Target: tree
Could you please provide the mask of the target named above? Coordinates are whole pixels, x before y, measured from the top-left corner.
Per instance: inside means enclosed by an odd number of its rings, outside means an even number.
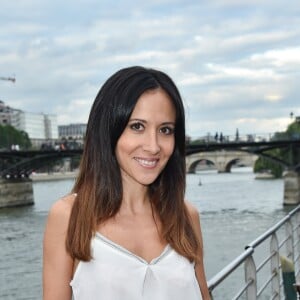
[[[255,164],[254,168],[254,172],[263,172],[267,171],[271,172],[274,176],[276,178],[282,177],[282,174],[285,168],[278,163],[274,162],[269,159],[263,157],[259,157]],[[293,148],[291,149],[273,149],[265,153],[268,154],[272,156],[272,157],[276,157],[285,161],[289,161],[291,164],[300,163],[300,148]],[[289,125],[286,131],[282,132],[278,132],[273,136],[272,140],[291,140],[300,139],[300,122],[296,120]]]
[[[300,139],[300,123],[299,121],[295,121],[289,125],[286,131],[287,135],[292,139]]]
[[[267,173],[270,172],[275,178],[279,178],[282,177],[283,170],[283,166],[278,163],[276,163],[264,157],[259,157],[254,166],[254,173],[267,172]],[[274,153],[274,151],[280,149],[274,149],[269,152],[273,152],[273,153],[269,153],[270,155],[275,156]]]
[[[0,148],[3,148],[8,150],[11,149],[12,145],[19,145],[19,147],[23,149],[27,149],[31,147],[31,142],[27,133],[23,131],[17,130],[17,129],[10,125],[1,125],[0,123]]]

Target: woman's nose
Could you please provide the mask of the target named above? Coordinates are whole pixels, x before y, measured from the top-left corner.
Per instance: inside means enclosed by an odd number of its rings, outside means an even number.
[[[143,149],[146,151],[147,151],[152,154],[156,154],[160,152],[160,147],[158,137],[156,132],[152,132],[145,136],[145,137]]]

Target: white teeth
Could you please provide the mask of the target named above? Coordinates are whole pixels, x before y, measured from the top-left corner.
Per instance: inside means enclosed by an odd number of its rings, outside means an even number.
[[[152,167],[156,165],[157,161],[158,160],[148,160],[140,159],[136,158],[137,161],[142,165]]]

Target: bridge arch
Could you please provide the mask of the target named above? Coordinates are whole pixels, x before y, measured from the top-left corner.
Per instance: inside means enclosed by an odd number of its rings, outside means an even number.
[[[228,151],[223,150],[219,151],[215,151],[205,152],[194,153],[190,155],[186,156],[186,166],[187,172],[192,173],[196,172],[196,168],[199,163],[204,160],[212,162],[215,166],[218,172],[221,173],[230,172],[232,167],[235,163],[239,161],[244,163],[244,164],[253,166],[258,156],[247,152],[241,151]]]
[[[234,159],[233,159],[227,163],[225,167],[225,171],[226,173],[230,173],[231,171],[232,166],[237,163],[240,162],[240,159],[238,158]]]
[[[187,173],[195,173],[198,165],[202,162],[209,162],[213,165],[215,165],[215,163],[213,161],[205,159],[205,158],[197,160],[196,160],[192,162],[188,167],[187,165]]]

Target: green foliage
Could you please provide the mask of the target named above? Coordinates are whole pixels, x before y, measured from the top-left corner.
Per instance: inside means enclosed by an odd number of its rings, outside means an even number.
[[[289,137],[287,133],[288,132],[276,132],[272,138],[271,139],[272,141],[281,140],[285,140],[289,139]]]
[[[26,132],[17,130],[17,129],[10,125],[1,125],[0,123],[0,149],[11,149],[11,145],[18,145],[22,149],[27,149],[31,147],[31,142]]]
[[[264,157],[259,157],[254,166],[254,171],[255,173],[266,172],[270,172],[275,178],[279,178],[282,176],[283,168],[280,164],[273,162],[270,160]]]
[[[264,157],[259,157],[255,164],[254,169],[254,173],[261,172],[271,172],[274,176],[276,178],[282,177],[282,174],[284,170],[283,166],[276,162]],[[267,154],[274,158],[274,157],[282,160],[287,161],[294,165],[300,162],[300,148],[294,148],[293,150],[285,148],[287,149],[274,149],[265,153]],[[300,122],[295,121],[290,124],[285,132],[278,132],[273,136],[272,140],[296,140],[300,139]]]
[[[288,126],[288,127],[286,131],[286,132],[291,139],[300,139],[300,122],[296,122],[296,121],[292,123]]]

